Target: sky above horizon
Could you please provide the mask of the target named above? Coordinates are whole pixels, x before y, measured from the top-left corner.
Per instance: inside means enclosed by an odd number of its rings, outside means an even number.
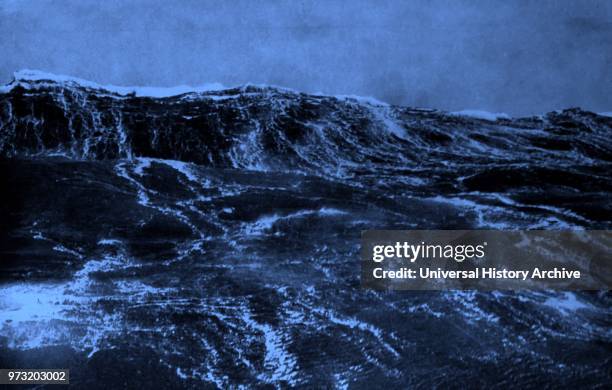
[[[9,82],[15,70],[35,69],[87,79],[103,84],[153,86],[198,85],[217,82],[231,87],[245,83],[274,84],[309,92],[371,96],[389,103],[448,110],[479,109],[516,115],[526,115],[575,106],[598,112],[612,110],[612,0],[479,1],[462,0],[434,1],[331,1],[192,1],[136,0],[132,1],[48,0],[0,0],[0,83]]]

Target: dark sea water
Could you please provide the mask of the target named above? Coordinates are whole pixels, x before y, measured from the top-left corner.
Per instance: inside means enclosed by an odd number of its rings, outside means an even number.
[[[612,118],[574,109],[519,120],[482,113],[451,114],[438,111],[397,107],[355,98],[306,95],[276,88],[249,86],[237,89],[156,98],[108,91],[88,83],[39,76],[17,80],[0,91],[0,185],[2,189],[0,240],[0,367],[70,368],[74,387],[102,388],[309,387],[365,388],[448,387],[556,387],[612,385],[612,297],[609,292],[377,292],[360,288],[359,240],[362,229],[608,229],[612,224]]]

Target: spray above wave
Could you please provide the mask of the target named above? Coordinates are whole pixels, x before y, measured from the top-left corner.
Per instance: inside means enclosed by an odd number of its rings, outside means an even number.
[[[91,81],[70,76],[57,75],[36,70],[23,69],[14,73],[12,82],[5,86],[0,88],[0,92],[8,92],[18,86],[26,88],[36,88],[46,84],[62,84],[68,86],[87,88],[92,90],[96,90],[103,94],[108,93],[126,96],[145,96],[155,98],[161,98],[179,95],[187,93],[208,92],[220,90],[224,89],[224,85],[217,83],[208,84],[194,87],[184,85],[172,87],[153,87],[102,85]]]

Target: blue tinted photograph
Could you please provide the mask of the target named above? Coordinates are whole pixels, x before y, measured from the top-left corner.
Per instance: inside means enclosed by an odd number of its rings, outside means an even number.
[[[0,0],[0,385],[7,388],[144,389],[281,389],[612,388],[612,87],[612,1],[604,0],[383,0],[124,0]],[[511,285],[457,284],[450,271],[496,263],[497,270],[464,274],[473,279],[515,277]],[[377,237],[375,231],[410,231],[414,241],[375,247],[374,257],[362,237]],[[505,269],[492,250],[504,246],[521,251],[522,269]],[[513,236],[502,244],[479,239],[480,231],[507,231]],[[422,272],[382,272],[391,259]]]

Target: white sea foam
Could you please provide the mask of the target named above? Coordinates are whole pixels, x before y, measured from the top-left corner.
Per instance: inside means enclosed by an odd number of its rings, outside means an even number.
[[[86,261],[82,269],[76,272],[72,279],[66,282],[27,282],[0,286],[0,335],[9,338],[11,348],[28,349],[68,343],[89,352],[90,357],[100,348],[109,334],[116,333],[121,325],[122,318],[120,314],[98,313],[94,307],[100,297],[97,293],[101,283],[92,275],[102,272],[108,272],[134,266],[130,260],[121,256],[106,256]],[[114,285],[111,295],[104,296],[105,299],[114,299],[118,296],[129,297],[134,305],[151,295],[170,292],[170,289],[158,289],[137,280],[119,280]],[[84,332],[75,338],[73,328],[77,324],[81,324]],[[95,311],[97,315],[91,316],[84,323],[80,316],[90,314]]]
[[[144,86],[120,86],[109,84],[102,84],[76,77],[55,74],[38,70],[24,69],[14,72],[14,81],[6,85],[0,87],[0,93],[8,92],[17,85],[29,87],[31,82],[42,83],[46,81],[60,84],[75,85],[96,90],[109,92],[122,96],[132,95],[142,97],[163,98],[187,94],[204,94],[204,98],[215,100],[222,100],[231,99],[243,95],[255,95],[258,93],[247,93],[247,88],[254,88],[264,93],[277,91],[283,93],[300,94],[301,92],[291,88],[270,84],[248,83],[235,86],[228,86],[218,83],[209,83],[195,86],[183,85],[166,87]],[[333,95],[322,93],[315,93],[315,95],[334,97],[341,100],[374,106],[389,106],[389,104],[372,97],[353,95]],[[237,94],[214,93],[216,92],[232,90],[237,89],[241,92]]]
[[[348,317],[342,316],[329,309],[316,307],[312,309],[314,312],[327,318],[331,323],[369,333],[376,338],[380,345],[384,348],[396,358],[400,357],[399,353],[390,344],[386,342],[383,336],[383,331],[377,327],[371,324],[358,319],[354,317]]]
[[[137,175],[141,176],[144,174],[144,170],[150,167],[152,162],[160,164],[166,165],[176,170],[183,175],[187,177],[188,180],[195,182],[199,182],[200,180],[192,171],[191,164],[184,162],[175,160],[165,159],[147,158],[143,157],[136,158],[137,163],[133,171]]]
[[[14,73],[15,82],[4,87],[0,92],[7,92],[17,84],[26,84],[31,81],[39,82],[48,80],[53,82],[71,84],[76,84],[88,88],[107,91],[121,95],[135,94],[137,96],[163,98],[189,93],[217,91],[225,89],[223,85],[216,83],[206,84],[198,86],[189,86],[185,85],[170,87],[153,87],[102,85],[91,81],[69,76],[52,74],[41,71],[24,69]]]
[[[382,106],[386,107],[391,106],[387,103],[379,100],[373,97],[366,96],[350,95],[335,95],[334,97],[341,100],[354,101],[361,104],[366,104],[376,106]],[[326,94],[319,93],[316,95],[324,95]]]
[[[262,333],[264,338],[265,351],[264,356],[264,366],[267,372],[261,374],[259,379],[269,382],[285,381],[291,385],[297,384],[296,379],[298,373],[297,358],[286,350],[285,345],[287,345],[287,337],[281,332],[270,325],[255,321],[252,317],[249,309],[245,308],[242,313],[242,319],[247,326],[252,329]]]
[[[509,115],[505,113],[492,113],[487,111],[479,110],[473,110],[469,109],[455,112],[450,112],[449,115],[458,116],[462,116],[492,121],[496,121],[499,119],[510,119]]]
[[[293,213],[285,215],[274,214],[270,215],[265,215],[261,217],[254,222],[245,224],[243,230],[248,235],[261,235],[272,228],[278,221],[304,217],[306,216],[317,215],[322,217],[337,216],[346,214],[346,212],[337,209],[324,207],[317,210],[303,210]]]
[[[548,298],[543,304],[559,311],[565,315],[569,315],[581,309],[585,309],[589,307],[588,305],[580,301],[577,297],[575,293],[566,291],[561,294],[563,295]]]
[[[18,284],[2,287],[0,290],[2,297],[0,301],[0,325],[7,323],[20,323],[26,321],[40,321],[54,319],[63,318],[62,312],[68,307],[65,303],[65,298],[62,288],[55,284]]]
[[[117,245],[121,244],[121,241],[114,239],[100,239],[97,244],[100,245],[107,245],[111,246],[113,245]]]

